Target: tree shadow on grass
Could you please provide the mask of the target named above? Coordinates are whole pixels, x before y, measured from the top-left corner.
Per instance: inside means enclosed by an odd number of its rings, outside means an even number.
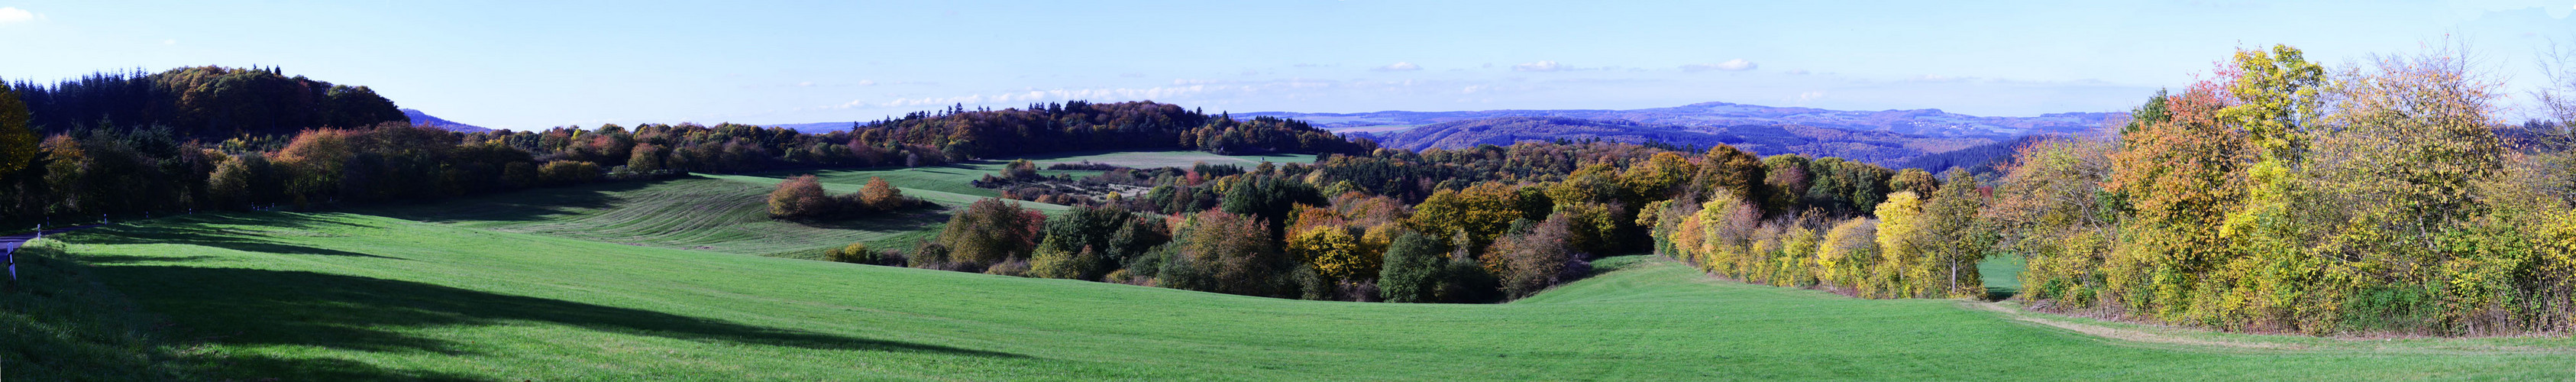
[[[596,331],[703,342],[791,347],[808,349],[932,353],[977,357],[1026,358],[1015,354],[746,325],[727,321],[551,299],[500,294],[415,282],[299,271],[194,267],[162,263],[115,263],[116,259],[89,259],[99,275],[152,311],[168,315],[199,341],[239,345],[295,345],[370,352],[426,352],[456,356],[474,356],[476,344],[404,333],[400,329],[458,326],[489,326],[531,322],[572,326]],[[221,359],[227,376],[304,380],[363,380],[385,371],[343,360]],[[444,379],[436,375],[388,377]]]
[[[617,198],[612,193],[641,189],[658,183],[687,179],[710,179],[694,175],[685,175],[661,180],[610,182],[565,187],[539,188],[426,203],[401,204],[349,209],[347,212],[425,222],[442,223],[469,221],[521,222],[544,220],[551,217],[577,214],[580,209],[597,209],[613,207]]]
[[[940,208],[917,208],[907,210],[884,213],[878,215],[853,218],[818,221],[795,221],[794,223],[816,228],[846,230],[856,230],[882,232],[902,232],[919,230],[946,223],[949,218]]]
[[[276,236],[295,235],[313,236],[325,234],[306,230],[320,225],[349,224],[311,218],[303,214],[277,213],[228,214],[194,215],[166,218],[149,225],[107,225],[48,238],[74,244],[128,245],[133,244],[173,244],[203,246],[251,252],[361,257],[392,259],[384,256],[290,244],[270,238]],[[254,225],[290,228],[286,230],[264,231],[227,228],[220,225]]]

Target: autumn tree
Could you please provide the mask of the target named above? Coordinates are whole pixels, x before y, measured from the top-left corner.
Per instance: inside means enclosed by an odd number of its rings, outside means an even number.
[[[1514,220],[1522,218],[1523,212],[1519,210],[1520,196],[1515,188],[1498,183],[1480,183],[1458,191],[1440,190],[1418,206],[1410,224],[1416,231],[1446,235],[1464,233],[1469,242],[1452,244],[1462,246],[1482,246],[1500,236]]]
[[[1363,281],[1376,277],[1380,266],[1380,259],[1377,254],[1365,252],[1357,238],[1345,227],[1336,225],[1312,227],[1292,234],[1286,243],[1288,254],[1299,261],[1312,266],[1323,276],[1331,280]]]
[[[1927,245],[1926,220],[1922,210],[1923,200],[1910,191],[1901,191],[1889,196],[1887,200],[1876,207],[1878,221],[1875,238],[1880,258],[1869,266],[1868,275],[1856,291],[1864,297],[1879,298],[1906,298],[1922,296],[1927,292],[1924,287],[1932,276],[1931,268],[1926,265],[1925,253]]]
[[[1948,179],[1932,199],[1923,205],[1919,219],[1921,226],[1915,245],[1923,251],[1925,266],[1932,267],[1932,275],[1938,279],[1923,281],[1940,283],[1938,288],[1925,288],[1926,292],[1939,290],[1940,295],[1951,297],[1981,297],[1986,294],[1976,265],[1984,260],[1993,240],[1990,228],[1977,218],[1986,205],[1986,198],[1976,177],[1963,169],[1953,168],[1944,175]]]
[[[1934,175],[1923,169],[1908,168],[1896,172],[1893,177],[1887,180],[1889,192],[1910,192],[1919,196],[1930,197],[1940,186],[1939,182]]]
[[[985,198],[972,203],[952,216],[936,241],[946,250],[949,261],[963,270],[976,271],[1000,263],[1017,259],[1026,259],[1040,237],[1045,218],[1037,211],[1023,208],[1016,203],[996,198]]]
[[[1254,217],[1218,211],[1208,211],[1191,216],[1173,243],[1179,248],[1171,260],[1189,272],[1173,272],[1174,265],[1165,265],[1165,278],[1175,288],[1254,296],[1290,296],[1297,292],[1284,276],[1298,265],[1285,256],[1267,234],[1266,223]]]
[[[1581,256],[1568,242],[1573,234],[1570,218],[1560,213],[1540,223],[1530,231],[1516,233],[1496,241],[1484,261],[1486,270],[1496,276],[1507,298],[1525,297],[1581,275],[1572,273],[1572,263],[1579,261]]]
[[[859,191],[859,202],[869,209],[881,211],[897,209],[910,204],[900,189],[895,187],[880,177],[872,176]]]
[[[2100,269],[2110,254],[2118,222],[2118,197],[2100,186],[2110,178],[2110,156],[2118,144],[2108,140],[2078,137],[2051,137],[2022,147],[2005,167],[2003,178],[1995,187],[1994,198],[1984,215],[1999,230],[1997,249],[2027,256],[2026,269],[2019,277],[2024,287],[2022,293],[2078,306],[2091,306],[2102,289]]]
[[[1762,200],[1761,188],[1766,175],[1766,168],[1755,154],[1731,146],[1720,145],[1711,149],[1703,156],[1696,182],[1701,190],[1714,198],[1730,197],[1751,200]]]
[[[0,180],[29,167],[39,152],[39,139],[28,107],[6,83],[0,83]]]
[[[831,213],[835,206],[815,175],[803,175],[789,178],[777,184],[769,196],[767,202],[769,215],[774,218],[808,218],[817,217]]]

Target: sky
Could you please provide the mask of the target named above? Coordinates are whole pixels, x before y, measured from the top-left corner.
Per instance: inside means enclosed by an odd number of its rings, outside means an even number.
[[[2534,61],[2551,40],[2576,45],[2576,0],[2400,1],[1858,1],[1844,2],[1592,1],[870,1],[866,2],[308,1],[177,2],[0,0],[0,79],[50,82],[94,72],[210,65],[280,67],[290,74],[374,89],[402,106],[463,123],[514,129],[610,123],[802,123],[870,120],[951,106],[1008,108],[1043,102],[1152,100],[1217,111],[1365,112],[1386,110],[1629,109],[1721,102],[1850,110],[1937,109],[1973,115],[2010,116],[2127,110],[2160,89],[2189,86],[2235,49],[2289,44],[2330,65],[2419,50],[2447,40],[2469,46],[2479,68],[2505,84],[2513,107],[2541,78]]]

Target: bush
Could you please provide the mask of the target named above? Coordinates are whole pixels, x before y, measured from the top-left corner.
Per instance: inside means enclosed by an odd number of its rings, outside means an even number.
[[[1107,271],[1106,263],[1093,247],[1084,247],[1079,251],[1070,253],[1043,247],[1033,255],[1029,262],[1030,269],[1028,273],[1031,277],[1098,281]]]
[[[769,213],[772,218],[814,218],[830,215],[836,207],[833,199],[829,197],[820,185],[817,177],[812,175],[804,175],[789,178],[779,183],[768,198]]]
[[[828,261],[861,264],[899,266],[905,263],[904,256],[897,252],[890,250],[879,251],[871,250],[863,243],[853,243],[846,246],[828,249],[825,254],[824,259]]]
[[[1190,283],[1187,289],[1254,296],[1287,296],[1296,291],[1286,278],[1295,264],[1282,253],[1268,234],[1265,222],[1251,216],[1215,211],[1209,211],[1192,216],[1183,234],[1178,236],[1179,251],[1172,261],[1190,268],[1195,274],[1207,277],[1206,283]]]
[[[580,184],[592,182],[600,176],[601,170],[596,164],[584,161],[559,161],[548,161],[538,169],[538,177],[543,184],[556,186]]]
[[[992,265],[982,273],[996,275],[1019,277],[1030,277],[1031,266],[1029,261],[1024,260],[1013,260]]]
[[[949,249],[944,245],[931,241],[924,241],[917,244],[915,249],[906,260],[909,267],[917,268],[947,270],[959,270],[949,256]]]
[[[937,241],[948,250],[949,260],[962,268],[978,269],[1013,260],[1025,260],[1035,246],[1045,219],[1043,214],[1037,211],[1022,208],[1016,203],[994,198],[986,198],[975,202],[951,217]]]

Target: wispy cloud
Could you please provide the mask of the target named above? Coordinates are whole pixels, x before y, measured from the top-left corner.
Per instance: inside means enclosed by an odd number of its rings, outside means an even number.
[[[0,7],[0,25],[20,23],[36,20],[40,15],[27,10],[11,7]]]
[[[1713,70],[1734,71],[1738,71],[1751,70],[1757,68],[1758,64],[1742,59],[1734,59],[1713,64],[1691,64],[1680,66],[1685,72],[1700,72]]]
[[[1550,72],[1564,70],[1567,68],[1552,60],[1513,65],[1512,70],[1526,72]]]
[[[1402,71],[1415,71],[1422,70],[1421,66],[1408,62],[1399,62],[1371,69],[1373,71],[1385,72]]]

